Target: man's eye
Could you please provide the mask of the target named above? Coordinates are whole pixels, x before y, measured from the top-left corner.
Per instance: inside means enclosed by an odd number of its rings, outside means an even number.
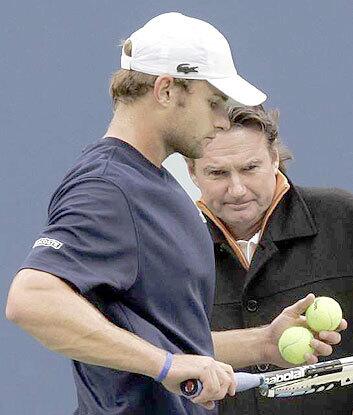
[[[219,103],[216,101],[210,101],[210,105],[212,109],[213,107],[213,109],[217,107]]]
[[[258,166],[254,164],[255,165],[250,165],[244,168],[245,171],[250,171],[256,169]]]
[[[212,170],[214,171],[210,171],[210,174],[214,176],[218,176],[225,175],[226,173],[225,171],[219,170]]]

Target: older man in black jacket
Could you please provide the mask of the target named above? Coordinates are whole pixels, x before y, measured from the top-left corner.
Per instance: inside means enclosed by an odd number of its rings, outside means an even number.
[[[187,160],[191,177],[202,193],[202,199],[196,203],[206,217],[214,242],[217,272],[217,280],[212,323],[212,330],[219,331],[252,327],[269,323],[281,310],[309,292],[313,292],[318,296],[329,296],[335,298],[341,305],[348,323],[348,330],[343,334],[341,343],[330,358],[341,357],[353,354],[353,194],[336,189],[305,188],[293,185],[285,175],[285,162],[291,155],[279,141],[277,111],[267,112],[261,107],[245,108],[233,108],[229,115],[233,126],[230,131],[219,133],[209,145],[201,160]],[[235,398],[226,398],[220,405],[220,414],[292,415],[296,414],[351,415],[353,406],[353,384],[345,388],[335,389],[329,392],[287,399],[271,399],[262,397],[254,390],[241,393]],[[252,372],[261,372],[277,369],[266,364],[245,369]]]

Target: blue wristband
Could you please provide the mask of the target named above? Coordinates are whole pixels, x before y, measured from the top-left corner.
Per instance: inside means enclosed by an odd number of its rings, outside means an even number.
[[[158,382],[162,382],[167,376],[169,371],[172,364],[173,357],[172,353],[168,352],[167,353],[167,354],[165,362],[163,367],[160,373],[157,378],[154,379]]]

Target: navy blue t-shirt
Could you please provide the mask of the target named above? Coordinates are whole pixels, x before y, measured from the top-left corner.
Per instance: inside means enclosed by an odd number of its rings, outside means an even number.
[[[215,271],[212,240],[198,210],[179,184],[166,169],[156,167],[134,148],[122,141],[114,138],[106,138],[88,146],[53,195],[48,210],[48,221],[21,268],[31,268],[45,271],[61,278],[75,288],[114,324],[132,332],[156,346],[174,353],[213,355],[209,318],[214,295]],[[170,393],[160,384],[149,377],[74,361],[73,365],[78,397],[77,415],[138,414],[210,414],[210,412],[176,395]]]

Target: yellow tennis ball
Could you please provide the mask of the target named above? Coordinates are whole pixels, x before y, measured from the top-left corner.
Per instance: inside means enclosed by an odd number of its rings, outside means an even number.
[[[279,340],[278,344],[279,350],[283,359],[290,363],[295,364],[300,364],[305,362],[305,353],[313,353],[314,349],[309,345],[314,336],[311,331],[304,327],[290,327],[283,332]]]
[[[333,299],[329,297],[317,297],[314,302],[314,303],[310,305],[306,311],[306,317],[308,326],[313,330],[317,332],[324,330],[335,330],[339,325],[342,319],[342,310],[338,302]]]

